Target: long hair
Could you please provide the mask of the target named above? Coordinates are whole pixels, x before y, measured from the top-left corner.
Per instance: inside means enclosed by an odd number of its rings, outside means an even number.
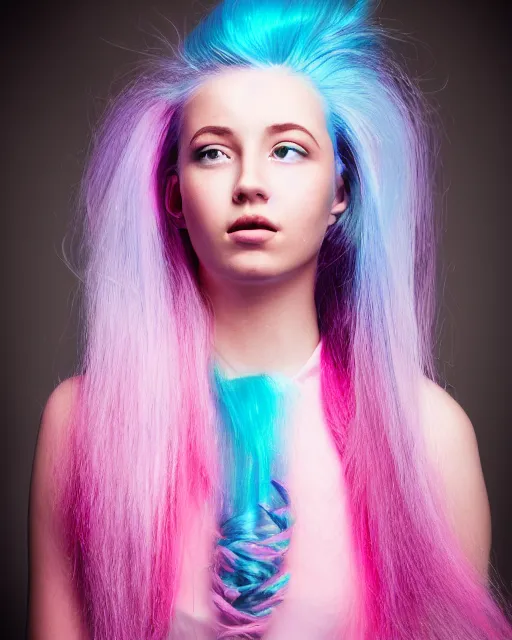
[[[108,111],[96,135],[84,178],[81,210],[83,214],[84,352],[79,366],[80,384],[71,432],[64,508],[76,579],[92,638],[100,640],[162,640],[171,628],[179,580],[183,539],[181,523],[198,502],[218,504],[222,447],[211,380],[213,314],[197,283],[197,260],[187,234],[171,225],[162,205],[165,173],[176,161],[181,118],[186,99],[209,77],[229,67],[260,68],[281,65],[309,80],[324,101],[326,120],[337,160],[350,191],[349,209],[327,232],[319,254],[315,293],[322,342],[321,385],[324,414],[341,460],[349,498],[351,525],[363,591],[357,640],[455,640],[509,638],[510,627],[492,593],[468,563],[447,524],[437,479],[428,462],[418,411],[421,378],[435,378],[432,350],[435,290],[435,230],[432,194],[433,157],[428,119],[419,92],[397,66],[365,0],[224,0],[200,22],[173,54],[158,59],[124,90]]]

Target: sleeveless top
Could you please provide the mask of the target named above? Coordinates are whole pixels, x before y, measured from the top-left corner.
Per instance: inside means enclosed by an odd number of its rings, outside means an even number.
[[[290,497],[294,519],[289,548],[285,560],[290,579],[283,600],[273,611],[265,640],[321,640],[351,637],[350,625],[355,622],[357,607],[357,586],[354,553],[347,499],[340,460],[324,418],[321,404],[320,361],[322,342],[320,342],[308,360],[292,379],[298,388],[298,398],[294,405],[291,419],[288,457],[289,463],[286,485]],[[212,640],[216,637],[213,626],[216,614],[211,598],[210,583],[210,564],[214,540],[215,520],[206,505],[193,509],[190,521],[185,524],[185,545],[182,570],[170,640]]]

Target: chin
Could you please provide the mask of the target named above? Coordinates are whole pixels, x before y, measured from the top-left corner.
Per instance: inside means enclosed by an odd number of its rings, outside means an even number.
[[[245,269],[231,270],[227,276],[230,280],[240,284],[247,283],[266,283],[271,281],[277,280],[285,276],[283,274],[274,270],[265,269],[260,267],[249,267]]]

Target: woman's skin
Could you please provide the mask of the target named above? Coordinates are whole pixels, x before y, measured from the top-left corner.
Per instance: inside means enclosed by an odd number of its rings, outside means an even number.
[[[314,301],[314,279],[318,254],[326,230],[348,206],[342,177],[335,173],[333,147],[328,136],[320,96],[306,80],[279,68],[260,70],[229,70],[206,82],[186,104],[177,172],[168,178],[165,205],[175,225],[186,228],[200,263],[199,282],[211,300],[215,317],[215,350],[237,375],[254,372],[270,371],[293,375],[307,360],[320,340]],[[51,395],[43,412],[32,477],[30,512],[30,566],[29,639],[36,640],[74,640],[88,638],[71,577],[71,565],[64,551],[61,522],[54,507],[59,490],[53,483],[53,468],[59,463],[77,379],[72,377],[59,385]],[[464,411],[443,389],[426,379],[421,389],[420,410],[429,453],[442,482],[453,528],[469,560],[486,580],[491,538],[490,512],[473,426]],[[264,216],[280,228],[265,244],[242,244],[226,233],[229,226],[242,214]],[[227,127],[232,133],[210,131],[195,135],[204,127]],[[267,129],[292,122],[310,132],[292,128]]]
[[[215,347],[222,360],[238,375],[264,371],[294,374],[311,354],[318,343],[319,336],[314,299],[314,278],[319,250],[327,228],[348,205],[342,177],[335,174],[334,155],[319,95],[307,80],[280,68],[259,70],[229,70],[205,83],[186,106],[177,173],[169,178],[166,205],[176,224],[187,229],[200,262],[200,281],[212,301],[215,317]],[[473,425],[459,404],[439,386],[425,378],[421,389],[420,406],[428,449],[443,484],[453,527],[464,551],[486,581],[491,541],[490,511]],[[263,215],[281,227],[271,240],[261,246],[240,245],[232,241],[225,230],[241,214]],[[268,126],[291,122],[306,128],[316,141],[303,131],[291,130],[268,134]],[[275,157],[284,144],[307,151],[306,157],[292,152],[290,159]],[[200,129],[211,126],[230,128],[231,135],[209,132],[193,138]],[[200,161],[195,153],[215,149]]]
[[[215,349],[239,373],[270,371],[294,374],[311,354],[320,340],[314,301],[314,283],[318,254],[327,228],[347,207],[343,178],[335,175],[334,153],[319,95],[306,80],[282,69],[248,70],[231,70],[206,82],[187,104],[179,146],[178,177],[174,174],[169,181],[166,203],[169,211],[182,218],[200,262],[200,282],[215,308]],[[258,245],[242,244],[234,240],[226,230],[238,217],[246,214],[251,216],[262,215],[280,227],[270,240]],[[208,131],[197,134],[206,127],[229,128],[231,133]],[[309,133],[292,126],[297,124]],[[199,157],[198,152],[211,151]]]

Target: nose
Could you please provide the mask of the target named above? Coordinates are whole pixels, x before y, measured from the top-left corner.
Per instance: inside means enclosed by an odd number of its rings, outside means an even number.
[[[258,202],[259,200],[266,201],[269,199],[269,191],[260,177],[260,175],[256,170],[254,161],[250,164],[245,160],[242,164],[239,176],[233,192],[233,201],[237,204],[248,202]]]

